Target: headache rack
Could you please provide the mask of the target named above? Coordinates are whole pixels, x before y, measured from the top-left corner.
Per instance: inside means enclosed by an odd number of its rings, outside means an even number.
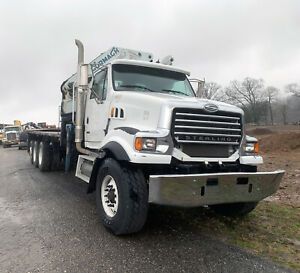
[[[191,156],[224,157],[228,157],[236,151],[240,145],[242,138],[243,131],[242,126],[242,116],[238,113],[219,111],[212,113],[202,109],[176,108],[173,111],[173,115],[171,132],[175,146],[179,147],[184,152]]]

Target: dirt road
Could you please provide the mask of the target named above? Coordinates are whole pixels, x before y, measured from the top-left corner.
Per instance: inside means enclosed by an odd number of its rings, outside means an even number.
[[[145,229],[140,233],[132,236],[116,237],[107,232],[99,222],[96,211],[94,195],[86,195],[86,185],[73,177],[62,172],[42,173],[30,164],[26,151],[19,151],[15,148],[7,149],[0,148],[0,272],[149,272],[249,272],[292,272],[265,260],[261,259],[233,246],[228,245],[196,230],[187,222],[178,221],[173,214],[169,215],[164,208],[152,208]]]

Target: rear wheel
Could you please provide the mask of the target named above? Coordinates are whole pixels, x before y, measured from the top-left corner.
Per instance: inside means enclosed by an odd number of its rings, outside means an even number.
[[[40,142],[39,147],[38,166],[42,172],[49,171],[50,171],[51,167],[51,155],[50,146],[49,142]]]
[[[104,161],[98,172],[96,188],[96,197],[97,207],[101,220],[105,227],[117,235],[126,234],[137,232],[142,229],[147,218],[148,204],[148,194],[147,185],[143,173],[139,170],[123,167],[115,160],[109,158],[104,160]]]
[[[39,149],[39,143],[36,139],[34,142],[33,140],[33,149],[32,151],[33,155],[33,159],[32,161],[34,166],[37,167],[38,167],[38,163]]]
[[[251,212],[253,210],[254,210],[258,203],[259,202],[246,202],[244,203],[236,203],[222,204],[214,205],[210,206],[215,212],[221,215],[232,217],[239,217],[244,216]]]
[[[34,141],[30,141],[29,146],[29,155],[31,164],[33,164],[33,155],[34,145]]]
[[[53,142],[52,145],[52,149],[51,154],[52,152],[51,165],[51,170],[53,171],[57,171],[61,169],[61,159],[60,148],[59,143]]]

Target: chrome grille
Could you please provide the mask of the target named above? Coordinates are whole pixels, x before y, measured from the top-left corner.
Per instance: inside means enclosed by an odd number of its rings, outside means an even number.
[[[12,140],[16,140],[17,136],[16,137],[16,133],[7,133],[6,136],[7,136],[7,140],[11,141]]]
[[[221,111],[214,113],[208,113],[204,110],[200,109],[185,109],[175,108],[173,112],[172,135],[176,143],[180,144],[183,143],[198,144],[231,145],[235,146],[240,144],[242,137],[242,122],[240,114]]]

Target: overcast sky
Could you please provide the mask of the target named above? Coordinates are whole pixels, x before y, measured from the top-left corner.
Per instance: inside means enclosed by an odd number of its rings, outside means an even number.
[[[175,59],[175,65],[191,71],[191,76],[217,82],[224,86],[234,79],[241,80],[247,76],[265,79],[266,85],[273,85],[280,88],[291,82],[300,82],[300,1],[294,0],[220,1],[187,1],[139,0],[107,1],[25,0],[0,0],[0,35],[1,39],[0,56],[0,122],[13,122],[14,118],[24,121],[46,121],[50,123],[58,123],[58,107],[61,99],[60,84],[76,70],[77,52],[73,39],[78,38],[84,43],[86,52],[86,61],[90,61],[100,53],[113,46],[118,46],[152,52],[157,58],[172,54]]]

